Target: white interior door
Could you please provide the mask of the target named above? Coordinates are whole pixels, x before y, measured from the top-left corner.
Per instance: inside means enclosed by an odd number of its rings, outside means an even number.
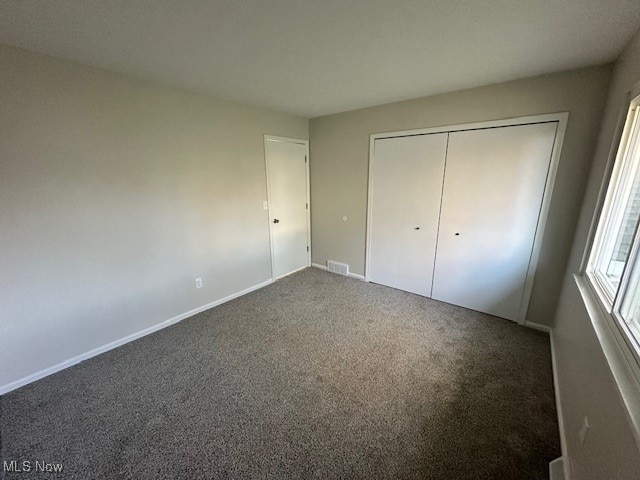
[[[368,279],[373,282],[425,296],[430,296],[432,279],[447,142],[447,133],[438,134],[376,139],[371,167],[371,190],[370,245]]]
[[[271,238],[273,277],[278,278],[310,265],[309,238],[307,147],[305,143],[267,138],[265,138],[265,149],[268,181],[269,215]]]
[[[455,132],[450,132],[432,296],[435,299],[516,321],[522,299],[542,203],[558,122],[543,123]]]

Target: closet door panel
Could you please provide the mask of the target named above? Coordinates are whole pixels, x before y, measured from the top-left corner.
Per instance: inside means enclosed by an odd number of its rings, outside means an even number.
[[[517,321],[539,217],[558,122],[544,123],[456,132],[450,133],[432,295],[435,299]]]
[[[430,296],[438,226],[438,222],[448,133],[381,139],[375,139],[373,160],[371,166],[371,209],[369,275],[370,281],[425,296]]]

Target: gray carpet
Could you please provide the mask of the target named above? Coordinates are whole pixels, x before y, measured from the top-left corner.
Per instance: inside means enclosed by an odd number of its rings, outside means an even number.
[[[305,478],[547,479],[548,462],[560,455],[548,336],[497,318],[383,287],[309,268],[265,288],[195,316],[190,319],[0,397],[1,460],[63,462],[64,475],[42,474],[42,478]],[[7,474],[5,478],[32,478],[32,474]]]

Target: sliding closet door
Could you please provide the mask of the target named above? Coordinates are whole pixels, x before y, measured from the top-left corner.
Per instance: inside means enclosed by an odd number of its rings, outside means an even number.
[[[440,134],[390,138],[375,140],[374,153],[371,164],[371,197],[369,276],[370,281],[425,296],[430,296],[444,168],[447,140],[447,133]]]
[[[518,316],[541,207],[558,122],[543,123],[450,133],[432,297],[435,299],[516,321]]]

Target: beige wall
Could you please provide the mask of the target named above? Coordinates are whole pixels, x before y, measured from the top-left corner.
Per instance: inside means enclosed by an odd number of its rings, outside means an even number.
[[[568,111],[570,116],[536,276],[527,319],[532,322],[550,324],[553,318],[572,238],[610,77],[611,66],[601,66],[537,77],[316,118],[310,121],[313,263],[324,264],[329,259],[347,263],[353,273],[364,274],[369,135],[375,133],[456,124],[546,113]]]
[[[258,108],[217,100],[5,46],[0,46],[0,387],[11,382],[271,278],[267,214],[262,205],[266,197],[263,133],[308,139],[308,120]],[[193,278],[203,277],[204,287],[196,291]]]
[[[591,171],[555,321],[554,339],[564,424],[573,480],[596,480],[605,479],[628,480],[640,478],[640,449],[634,438],[611,372],[572,275],[579,271],[581,259],[587,243],[588,232],[596,206],[598,194],[601,185],[619,114],[626,109],[625,96],[640,79],[640,31],[628,46],[615,67],[610,93],[595,153]],[[579,432],[585,415],[589,420],[591,429],[583,446],[579,440]]]

